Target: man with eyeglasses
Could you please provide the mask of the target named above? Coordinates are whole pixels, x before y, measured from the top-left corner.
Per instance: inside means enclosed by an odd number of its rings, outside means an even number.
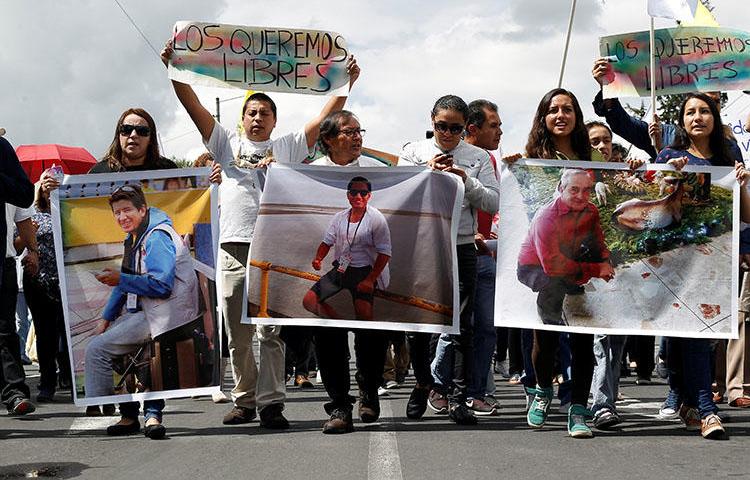
[[[361,166],[365,167],[378,166],[384,166],[384,164],[375,159],[361,156],[365,130],[361,128],[360,122],[354,114],[346,109],[328,115],[321,124],[318,142],[319,149],[326,155],[313,161],[311,165],[332,166]]]
[[[300,163],[308,156],[318,137],[320,124],[327,115],[343,108],[347,97],[332,97],[317,116],[301,129],[272,140],[271,135],[276,125],[277,109],[272,99],[264,93],[254,93],[247,98],[242,108],[242,123],[244,134],[238,137],[234,133],[234,125],[229,129],[219,124],[201,103],[190,85],[172,81],[175,93],[197,127],[207,148],[224,170],[224,180],[220,188],[220,251],[223,291],[223,316],[228,337],[231,364],[235,386],[232,392],[234,408],[224,416],[223,424],[243,424],[252,421],[256,415],[256,408],[260,410],[260,425],[265,428],[280,429],[288,428],[289,424],[283,413],[285,398],[285,365],[284,344],[279,336],[280,326],[262,325],[257,328],[262,361],[258,369],[251,345],[256,326],[241,323],[246,264],[260,202],[260,185],[255,168],[267,166],[271,162]],[[359,76],[359,68],[351,55],[347,60],[347,72],[350,76],[350,88]],[[162,51],[161,56],[166,67],[173,52],[171,39]]]
[[[334,258],[331,269],[312,286],[303,299],[303,306],[312,313],[322,318],[341,319],[339,313],[325,301],[345,289],[352,295],[356,319],[366,321],[373,319],[374,288],[385,289],[389,282],[388,262],[391,256],[391,240],[389,227],[381,212],[368,204],[371,197],[372,184],[364,177],[358,176],[351,179],[347,186],[347,198],[351,207],[334,215],[312,261],[312,267],[318,271],[333,246]],[[331,417],[324,425],[323,434],[348,433],[353,431],[352,412],[352,401],[349,394],[348,331],[342,328],[322,328],[316,334],[316,341],[323,341],[325,345],[317,345],[319,364],[325,385],[332,402],[325,404],[325,410]],[[375,422],[379,416],[379,407],[377,403],[377,391],[382,375],[384,359],[383,341],[368,343],[368,335],[380,336],[380,332],[360,330],[355,332],[355,341],[357,353],[358,381],[367,391],[367,401],[360,403],[360,416],[364,423]]]

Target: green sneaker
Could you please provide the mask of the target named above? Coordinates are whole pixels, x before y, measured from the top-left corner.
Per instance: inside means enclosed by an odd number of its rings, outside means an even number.
[[[527,424],[533,428],[541,428],[544,424],[546,420],[553,396],[553,388],[542,388],[538,386],[534,390],[528,389],[535,394],[527,414]]]
[[[576,438],[589,438],[593,437],[592,431],[586,423],[586,419],[592,417],[591,412],[583,406],[579,404],[572,404],[568,413],[568,432],[571,437]]]

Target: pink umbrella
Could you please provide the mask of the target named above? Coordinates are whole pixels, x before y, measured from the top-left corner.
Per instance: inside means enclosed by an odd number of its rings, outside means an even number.
[[[22,167],[31,181],[35,183],[40,177],[43,171],[55,164],[62,166],[64,174],[78,174],[87,173],[90,169],[97,161],[85,148],[79,147],[73,147],[55,144],[44,144],[42,145],[21,145],[16,148],[16,153],[20,161]]]

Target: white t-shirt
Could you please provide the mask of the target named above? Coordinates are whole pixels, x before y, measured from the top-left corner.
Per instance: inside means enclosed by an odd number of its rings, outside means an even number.
[[[34,207],[22,208],[6,203],[5,206],[6,226],[6,258],[10,258],[15,257],[14,236],[14,224],[25,220],[31,218],[35,212]]]
[[[271,151],[275,160],[281,163],[300,163],[310,154],[304,129],[275,139],[262,142],[253,142],[245,137],[241,137],[215,122],[211,137],[205,145],[214,158],[222,167],[222,182],[219,188],[221,209],[220,216],[220,242],[251,242],[259,207],[261,190],[256,170],[241,168],[243,165],[249,167],[257,163]]]
[[[390,231],[385,218],[379,210],[368,205],[366,212],[360,222],[350,223],[348,220],[351,209],[347,209],[334,215],[324,236],[323,243],[334,247],[335,260],[339,260],[347,251],[352,258],[348,266],[357,267],[374,266],[378,254],[391,255],[391,242]],[[387,288],[389,281],[389,269],[387,264],[377,279],[377,285],[381,290]]]
[[[361,156],[349,163],[345,165],[340,165],[335,163],[327,156],[323,156],[310,163],[311,165],[326,166],[333,166],[356,167],[387,167],[387,165],[375,159],[365,156]]]

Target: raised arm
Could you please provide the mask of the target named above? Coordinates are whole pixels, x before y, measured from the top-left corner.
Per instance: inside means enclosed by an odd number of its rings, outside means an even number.
[[[332,113],[342,110],[347,100],[347,96],[337,96],[330,99],[325,105],[318,116],[313,119],[305,125],[305,132],[308,148],[312,148],[315,144],[319,135],[320,125],[325,118]],[[360,74],[360,69],[353,55],[350,55],[347,61],[347,72],[350,78],[349,87],[350,91]]]
[[[204,142],[208,142],[211,136],[214,127],[215,121],[211,114],[200,102],[196,94],[190,85],[172,80],[172,85],[177,97],[193,121],[200,133]],[[166,44],[161,53],[161,59],[166,67],[173,52],[172,43],[171,38]]]

